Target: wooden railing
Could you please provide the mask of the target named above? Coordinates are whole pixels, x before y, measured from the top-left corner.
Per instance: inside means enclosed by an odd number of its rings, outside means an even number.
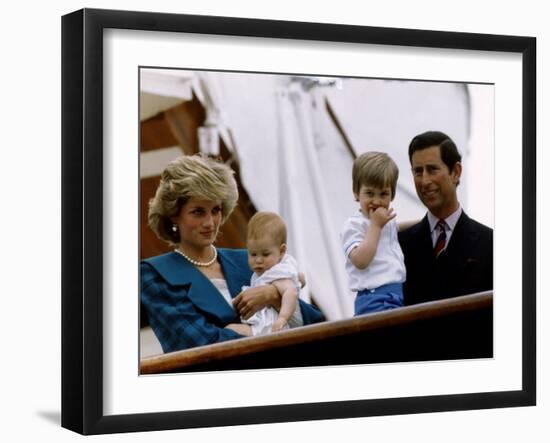
[[[165,354],[141,360],[141,374],[232,369],[270,368],[321,365],[346,364],[491,357],[493,352],[492,317],[493,295],[490,291],[405,307],[343,320],[315,324],[264,336],[244,338]]]

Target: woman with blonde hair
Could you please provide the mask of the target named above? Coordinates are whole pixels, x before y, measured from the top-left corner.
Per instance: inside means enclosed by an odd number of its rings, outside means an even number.
[[[142,304],[145,309],[151,326],[165,353],[224,341],[251,335],[250,326],[240,322],[240,317],[248,318],[261,309],[271,306],[278,310],[281,304],[281,298],[276,288],[271,285],[248,289],[241,293],[241,287],[249,283],[252,272],[248,265],[247,251],[243,249],[216,248],[214,244],[221,226],[227,219],[236,205],[238,197],[237,185],[231,169],[223,163],[199,155],[195,156],[183,156],[171,162],[162,173],[159,186],[154,197],[150,202],[148,219],[149,225],[158,237],[174,247],[174,251],[141,261],[140,271]],[[313,306],[300,301],[295,314],[305,325],[323,320],[322,314]]]

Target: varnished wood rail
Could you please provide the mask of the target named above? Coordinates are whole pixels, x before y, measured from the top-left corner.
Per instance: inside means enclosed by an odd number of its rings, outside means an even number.
[[[370,314],[343,320],[327,322],[305,326],[264,336],[250,337],[174,352],[142,359],[140,366],[141,374],[172,372],[188,368],[220,363],[231,359],[236,362],[242,357],[251,357],[288,347],[301,347],[308,350],[308,344],[337,343],[338,337],[361,337],[373,332],[390,331],[400,327],[416,327],[430,321],[461,316],[460,324],[469,318],[470,313],[483,312],[490,312],[490,324],[483,320],[484,330],[483,334],[492,333],[492,314],[493,292],[490,291],[425,303],[377,313]],[[428,340],[423,338],[423,346],[429,346]],[[464,324],[462,330],[467,330],[469,324]],[[327,345],[326,352],[334,348]],[[434,336],[434,343],[440,338]],[[395,361],[400,361],[398,354]]]

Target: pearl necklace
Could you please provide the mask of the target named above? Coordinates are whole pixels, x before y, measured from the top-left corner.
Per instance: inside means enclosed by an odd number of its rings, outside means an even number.
[[[200,262],[192,259],[186,255],[183,251],[179,249],[175,249],[174,251],[180,254],[192,264],[196,266],[203,267],[207,267],[211,265],[216,261],[218,253],[217,254],[217,250],[212,244],[211,247],[213,250],[213,258],[210,260],[206,262]]]

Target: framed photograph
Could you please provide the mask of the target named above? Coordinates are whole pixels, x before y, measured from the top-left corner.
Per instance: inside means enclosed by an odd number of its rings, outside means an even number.
[[[536,289],[535,38],[235,18],[84,9],[62,17],[62,426],[83,434],[94,434],[535,405],[536,399]],[[352,169],[357,159],[374,152],[390,157],[399,171],[386,199],[392,202],[383,228],[391,227],[404,275],[372,286],[395,282],[406,292],[396,309],[360,311],[353,268],[347,268],[346,220],[360,216],[372,224],[378,217],[353,184]],[[279,285],[246,293],[263,270],[254,270],[254,247],[246,226],[259,211],[279,215],[286,225],[286,237],[277,244],[278,261],[287,256],[296,258],[296,309],[281,331],[256,332],[244,311],[252,293],[272,299],[274,319],[285,311]],[[234,209],[226,211],[225,198],[178,192],[171,210],[162,189],[183,186],[170,172],[191,158],[230,172],[223,192],[235,185]],[[460,202],[440,259],[417,256],[418,247],[408,240],[428,210],[436,215],[449,188]],[[413,150],[414,141],[443,134],[445,142],[430,142],[419,150],[424,156],[451,140],[461,154],[437,176],[437,160],[448,165],[445,155],[426,161]],[[183,214],[191,201],[215,228],[197,231]],[[200,244],[214,256],[201,259],[184,248]],[[458,241],[466,213],[472,220],[469,237]],[[460,243],[466,249],[463,262],[450,259]],[[414,279],[437,291],[412,290]],[[220,272],[226,283],[214,282]]]

